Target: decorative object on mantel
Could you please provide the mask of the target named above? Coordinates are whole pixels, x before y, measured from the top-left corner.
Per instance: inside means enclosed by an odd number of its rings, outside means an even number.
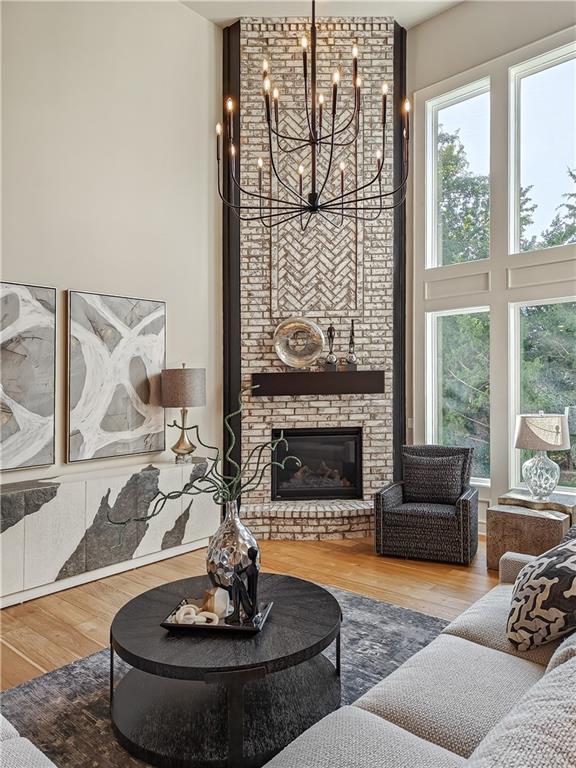
[[[164,408],[181,408],[181,425],[175,420],[167,426],[180,429],[180,435],[177,442],[170,448],[176,456],[175,463],[191,463],[193,453],[197,448],[188,438],[188,431],[195,428],[187,426],[188,407],[203,407],[206,403],[206,371],[202,368],[187,368],[183,362],[182,367],[174,369],[166,369],[162,371],[162,404]]]
[[[337,358],[333,350],[334,348],[334,343],[336,335],[336,330],[333,324],[330,322],[327,332],[329,351],[326,357],[325,362],[325,366],[326,370],[333,371],[337,371]]]
[[[274,349],[279,359],[285,364],[293,368],[303,368],[311,366],[318,358],[324,349],[325,341],[324,334],[317,324],[305,318],[292,317],[281,322],[276,328],[273,339]]]
[[[568,427],[568,420],[566,414],[546,414],[541,410],[538,414],[524,414],[517,417],[515,444],[516,448],[537,451],[536,456],[524,462],[522,469],[522,476],[534,499],[545,500],[554,492],[559,480],[560,474],[560,467],[546,455],[546,451],[557,451],[570,450],[570,443]]]
[[[68,462],[74,462],[163,451],[165,447],[165,417],[160,401],[160,375],[165,363],[166,304],[161,301],[76,291],[68,291]]]
[[[150,512],[136,519],[113,520],[108,513],[108,522],[123,529],[131,522],[147,522],[161,513],[167,502],[184,496],[193,497],[203,493],[210,494],[215,502],[225,507],[224,520],[210,541],[206,558],[207,572],[213,586],[225,589],[229,594],[233,609],[231,614],[224,619],[227,624],[238,625],[253,621],[258,614],[257,587],[260,564],[259,548],[253,534],[242,522],[239,515],[239,499],[243,493],[255,490],[261,485],[266,469],[279,465],[283,470],[288,461],[295,461],[299,467],[301,462],[297,457],[288,455],[280,462],[263,460],[264,452],[269,450],[272,458],[279,445],[288,446],[283,434],[277,438],[256,446],[242,465],[235,462],[231,456],[237,439],[230,422],[243,412],[243,395],[254,390],[254,386],[242,389],[238,398],[239,408],[224,417],[224,427],[231,439],[224,458],[234,469],[234,475],[225,475],[219,467],[223,460],[219,449],[202,442],[197,426],[190,428],[196,431],[195,439],[208,451],[212,451],[215,455],[207,458],[208,467],[201,476],[192,479],[180,490],[166,493],[159,490]]]
[[[363,128],[362,81],[358,71],[358,44],[352,44],[351,87],[348,96],[350,109],[341,118],[338,112],[338,98],[342,77],[341,66],[334,70],[329,114],[324,122],[325,95],[318,92],[317,73],[317,34],[315,0],[312,0],[310,40],[306,34],[301,37],[303,72],[304,106],[302,112],[306,114],[306,128],[300,136],[290,132],[280,119],[280,90],[272,86],[268,61],[264,60],[262,67],[262,82],[269,156],[269,173],[262,158],[258,158],[258,190],[253,192],[240,184],[236,167],[238,153],[234,133],[234,114],[236,106],[232,98],[226,98],[224,126],[219,122],[216,127],[216,148],[218,191],[221,199],[241,220],[259,220],[267,229],[297,219],[303,232],[314,216],[319,215],[331,226],[341,226],[346,218],[373,221],[386,211],[404,204],[408,174],[408,155],[410,103],[407,98],[403,103],[402,152],[403,171],[400,185],[383,192],[382,181],[384,162],[388,84],[382,83],[380,116],[383,142],[376,153],[374,172],[368,180],[360,179],[351,184],[347,184],[346,165],[341,156],[339,164],[339,193],[325,188],[332,175],[336,149],[352,147],[352,155],[362,155],[359,139]],[[301,152],[310,152],[309,170],[301,162],[298,168],[299,187],[295,189],[290,179],[283,179],[278,172],[279,153]],[[227,152],[230,196],[224,196],[220,170],[222,150]],[[322,149],[328,158],[323,178],[317,178]],[[270,189],[263,190],[263,175],[270,176]],[[279,192],[275,196],[272,189],[272,176],[279,185]],[[310,43],[310,83],[308,75],[308,47]],[[309,174],[310,181],[306,195],[304,178]],[[250,199],[244,204],[240,202],[240,193]]]
[[[2,470],[53,465],[55,455],[54,444],[56,317],[56,289],[47,287],[1,282],[0,287],[0,296],[2,307],[0,329],[2,333],[0,375],[0,411],[1,415],[0,462]]]
[[[349,346],[348,353],[346,357],[346,366],[347,370],[356,370],[358,361],[355,352],[355,332],[354,319],[352,319],[349,340]]]

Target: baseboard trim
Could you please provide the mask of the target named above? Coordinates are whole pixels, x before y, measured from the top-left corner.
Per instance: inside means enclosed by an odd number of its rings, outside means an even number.
[[[190,552],[208,546],[208,537],[198,540],[126,561],[87,572],[29,589],[7,595],[0,599],[0,609],[55,593],[93,581],[124,572]]]

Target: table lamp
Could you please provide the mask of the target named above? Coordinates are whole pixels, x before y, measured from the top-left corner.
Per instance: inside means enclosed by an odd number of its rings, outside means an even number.
[[[568,420],[566,414],[546,414],[540,412],[536,414],[526,414],[517,416],[515,443],[516,448],[532,450],[537,452],[535,456],[525,462],[522,467],[522,477],[535,500],[545,500],[553,493],[558,483],[560,475],[560,467],[546,455],[547,450],[561,451],[570,449],[570,443],[568,427]]]
[[[188,439],[187,430],[195,428],[187,426],[188,408],[205,406],[206,400],[205,368],[186,368],[184,362],[181,368],[163,370],[161,375],[162,395],[162,407],[167,408],[181,408],[181,425],[175,420],[168,426],[177,428],[181,430],[178,440],[171,448],[176,456],[175,463],[192,463],[192,454],[197,447]]]

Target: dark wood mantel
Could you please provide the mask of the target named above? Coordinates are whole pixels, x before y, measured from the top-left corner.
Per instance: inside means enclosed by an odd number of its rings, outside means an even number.
[[[258,385],[258,389],[253,390],[253,396],[310,395],[370,394],[380,394],[385,392],[384,379],[384,370],[360,370],[356,371],[296,371],[272,373],[260,373],[252,374],[252,385]]]

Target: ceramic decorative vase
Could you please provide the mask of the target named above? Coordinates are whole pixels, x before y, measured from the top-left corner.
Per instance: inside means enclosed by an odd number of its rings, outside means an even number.
[[[208,549],[206,562],[208,575],[214,586],[220,587],[230,592],[234,584],[235,576],[242,576],[255,566],[258,571],[261,564],[258,545],[252,533],[240,520],[238,502],[230,501],[225,504],[225,517],[210,542]]]

